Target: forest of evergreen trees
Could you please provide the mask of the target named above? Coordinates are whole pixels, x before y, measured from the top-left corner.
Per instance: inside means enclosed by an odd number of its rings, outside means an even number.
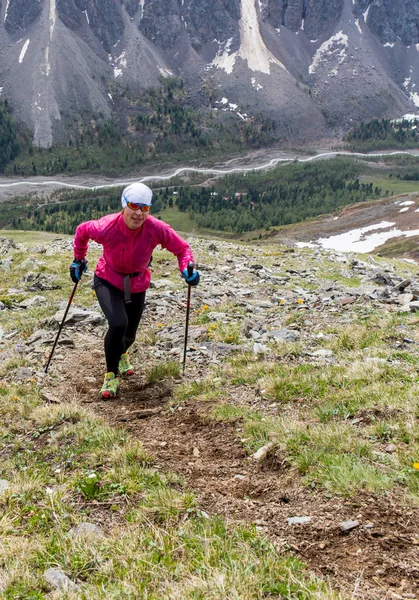
[[[364,152],[391,148],[398,149],[406,149],[419,147],[419,138],[418,131],[419,119],[413,121],[406,119],[393,120],[387,119],[375,119],[369,122],[362,122],[351,130],[345,138],[351,150]]]
[[[263,115],[255,115],[252,120],[245,122],[237,116],[220,110],[216,111],[208,97],[208,107],[198,110],[193,108],[182,81],[177,78],[161,78],[161,86],[147,88],[135,94],[113,82],[111,90],[114,103],[118,108],[111,120],[105,120],[101,113],[68,118],[68,144],[45,149],[34,148],[28,136],[19,145],[11,147],[12,151],[2,153],[3,161],[0,165],[0,172],[21,176],[88,173],[99,173],[111,176],[131,172],[140,165],[158,160],[172,163],[210,156],[225,154],[268,145],[281,138],[281,131],[277,130],[275,122]]]
[[[7,164],[15,158],[18,154],[20,149],[19,136],[19,129],[17,124],[11,115],[11,111],[6,99],[5,101],[0,100],[0,172],[2,172]]]
[[[152,213],[158,216],[162,209],[175,206],[180,212],[187,212],[198,227],[237,234],[257,230],[268,230],[274,226],[290,224],[333,211],[340,207],[380,196],[381,190],[370,183],[360,182],[359,176],[361,167],[356,161],[338,158],[332,160],[301,164],[297,163],[276,168],[267,172],[254,172],[244,175],[232,175],[219,181],[216,186],[197,188],[192,186],[166,187],[154,191]],[[113,188],[106,190],[89,191],[69,190],[60,190],[54,193],[53,198],[46,203],[41,199],[29,196],[18,199],[13,206],[0,204],[0,228],[45,230],[60,233],[72,234],[80,222],[97,218],[105,214],[121,210],[120,197],[122,189]]]

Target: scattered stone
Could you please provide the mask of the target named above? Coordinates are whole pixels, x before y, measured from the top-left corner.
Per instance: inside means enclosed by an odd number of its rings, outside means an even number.
[[[391,442],[384,447],[384,451],[388,453],[393,453],[397,451],[397,446]]]
[[[397,284],[393,286],[392,290],[394,291],[398,291],[402,292],[408,287],[411,285],[411,281],[410,279],[406,279]]]
[[[0,256],[4,256],[8,254],[10,251],[18,249],[15,243],[12,239],[1,237],[0,238]]]
[[[344,306],[352,304],[356,302],[356,298],[352,296],[348,296],[346,297],[340,298],[337,303],[343,306]]]
[[[295,517],[287,518],[287,521],[288,525],[303,524],[304,524],[308,523],[312,521],[312,517],[310,516],[297,516]]]
[[[12,261],[11,257],[6,259],[0,260],[0,265],[1,269],[6,270],[8,270],[7,271],[11,269]]]
[[[333,352],[332,350],[326,349],[319,349],[310,354],[312,355],[310,356],[321,358],[325,358],[332,357],[334,353]]]
[[[385,285],[394,286],[394,283],[391,277],[380,271],[376,273],[369,279],[372,281],[380,285]]]
[[[253,346],[253,353],[258,355],[259,354],[266,354],[270,352],[270,348],[267,346],[261,343],[257,342],[255,342]]]
[[[67,326],[76,324],[82,322],[85,326],[86,324],[93,325],[100,325],[105,323],[105,317],[101,313],[94,311],[90,311],[79,308],[73,307],[69,311],[65,324]],[[61,324],[65,311],[65,309],[58,311],[54,316],[55,321]]]
[[[273,331],[268,332],[268,337],[273,339],[277,341],[281,341],[296,342],[300,337],[299,331],[292,330],[288,328],[285,328],[281,330]]]
[[[46,302],[46,298],[43,296],[37,295],[30,298],[26,299],[19,303],[18,306],[26,309],[42,305]]]
[[[346,520],[348,521],[341,522],[339,526],[342,532],[348,532],[356,528],[360,525],[360,522],[356,520]]]
[[[33,378],[33,373],[31,368],[23,367],[19,367],[13,371],[13,377],[15,380],[22,381],[27,381]]]
[[[90,538],[90,539],[95,538],[100,538],[104,537],[103,531],[98,525],[88,522],[83,522],[73,528],[69,532],[69,536],[74,537],[76,536]]]
[[[0,479],[0,495],[2,494],[10,488],[10,482],[4,479]]]
[[[263,461],[274,447],[274,446],[273,442],[269,442],[269,443],[262,447],[257,450],[254,454],[250,456],[250,460],[257,462],[263,462]]]
[[[66,592],[74,592],[80,590],[79,586],[75,583],[62,571],[58,569],[52,568],[48,568],[44,573],[44,578],[49,585],[55,589]]]
[[[61,402],[61,400],[56,397],[48,392],[42,391],[41,394],[41,399],[45,401],[46,402],[54,404],[60,404]]]
[[[411,302],[407,305],[408,311],[413,312],[418,312],[419,310],[419,301],[415,301]],[[404,308],[403,306],[402,308]]]
[[[194,447],[193,450],[193,456],[197,458],[201,457],[200,456],[200,452],[198,448],[196,447]]]
[[[217,246],[215,244],[211,243],[208,248],[211,251],[217,252],[218,250]]]

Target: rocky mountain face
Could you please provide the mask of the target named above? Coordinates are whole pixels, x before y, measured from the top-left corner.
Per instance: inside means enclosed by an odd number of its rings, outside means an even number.
[[[419,108],[419,96],[415,88],[419,82],[419,3],[406,0],[2,0],[0,4],[0,98],[8,98],[15,110],[15,115],[33,130],[35,144],[45,147],[65,138],[68,125],[76,114],[100,113],[109,119],[115,110],[111,89],[114,85],[128,86],[132,90],[158,85],[161,77],[175,76],[183,79],[193,107],[222,111],[230,117],[250,121],[261,112],[276,121],[283,139],[310,142],[332,135],[340,135],[351,123],[375,117],[398,117]]]

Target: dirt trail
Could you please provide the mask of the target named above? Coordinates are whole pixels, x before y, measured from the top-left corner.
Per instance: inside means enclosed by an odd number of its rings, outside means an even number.
[[[202,510],[211,514],[221,514],[233,523],[253,523],[275,543],[280,550],[291,551],[348,598],[370,600],[419,598],[419,510],[403,506],[397,495],[380,497],[364,494],[348,499],[303,487],[299,476],[279,458],[268,459],[262,464],[251,464],[239,439],[240,422],[230,423],[216,422],[208,418],[209,404],[192,400],[179,405],[170,402],[176,382],[171,380],[148,386],[139,374],[122,380],[120,400],[111,402],[98,400],[96,395],[100,385],[103,372],[101,344],[97,338],[83,339],[84,354],[82,360],[87,377],[82,376],[76,390],[79,400],[89,405],[113,424],[125,427],[140,440],[155,459],[154,467],[182,475],[186,488],[195,492]],[[63,376],[61,383],[49,391],[57,398],[68,396],[69,381],[78,370],[81,358],[79,351],[65,348],[53,369]],[[359,520],[360,525],[345,535],[340,529],[340,523],[350,519]],[[302,525],[288,525],[287,518],[295,516],[312,516],[312,522]],[[189,378],[198,376],[189,365]]]

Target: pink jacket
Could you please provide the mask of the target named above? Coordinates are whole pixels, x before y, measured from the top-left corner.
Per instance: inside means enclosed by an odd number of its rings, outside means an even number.
[[[75,259],[82,259],[86,256],[88,248],[88,241],[92,240],[103,245],[103,253],[96,266],[95,273],[119,289],[124,290],[124,274],[139,272],[140,275],[130,278],[130,289],[132,293],[144,291],[149,288],[151,276],[148,266],[153,251],[159,244],[177,257],[179,266],[181,272],[186,268],[189,262],[194,260],[189,245],[166,223],[149,215],[142,226],[136,230],[130,230],[125,224],[122,213],[117,213],[105,216],[97,220],[93,220],[82,223],[77,227],[73,244]]]

